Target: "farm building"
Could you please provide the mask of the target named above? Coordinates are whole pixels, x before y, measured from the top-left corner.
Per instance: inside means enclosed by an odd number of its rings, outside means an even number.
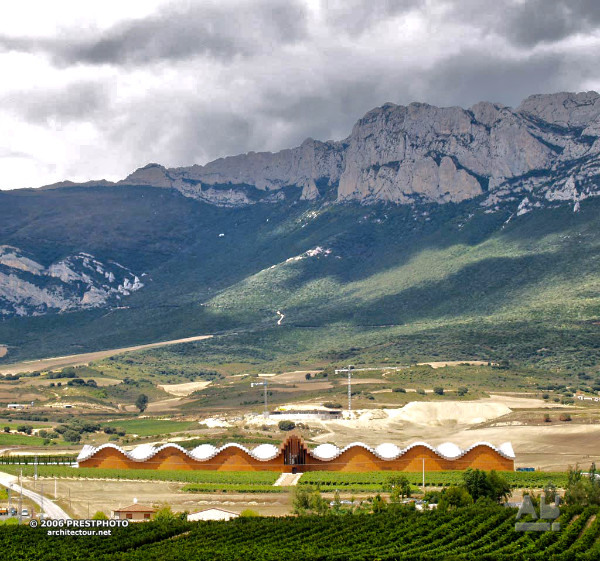
[[[333,471],[362,472],[382,470],[407,471],[436,471],[475,468],[488,470],[513,471],[515,457],[511,444],[507,442],[497,447],[485,442],[477,443],[464,450],[451,443],[446,443],[435,448],[424,442],[416,442],[404,448],[388,443],[372,448],[362,443],[353,443],[341,449],[331,444],[322,444],[311,450],[298,435],[290,435],[279,447],[269,444],[262,444],[251,450],[233,442],[218,448],[209,444],[203,444],[189,451],[176,444],[167,444],[157,447],[147,444],[141,445],[130,451],[109,443],[97,447],[85,445],[76,460],[79,467],[131,469],[245,471],[275,471],[293,473],[311,471]]]
[[[219,520],[228,520],[239,517],[239,514],[234,512],[218,508],[210,508],[199,512],[187,515],[187,521],[196,521]]]
[[[125,519],[133,521],[143,521],[152,519],[156,511],[154,508],[135,503],[127,507],[117,509],[111,512],[111,518],[116,519]]]

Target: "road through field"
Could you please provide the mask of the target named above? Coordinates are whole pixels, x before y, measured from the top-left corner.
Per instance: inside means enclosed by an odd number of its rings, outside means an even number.
[[[49,499],[48,497],[44,498],[39,494],[23,487],[22,490],[22,494],[27,497],[40,506],[40,511],[43,505],[43,510],[51,519],[70,519],[71,517],[61,508]],[[0,484],[8,488],[12,489],[14,493],[20,493],[21,487],[17,484],[18,479],[16,476],[0,472]]]
[[[93,361],[99,360],[127,352],[142,350],[165,346],[198,341],[214,337],[211,335],[201,335],[191,337],[154,343],[88,353],[49,358],[30,361],[25,361],[4,366],[0,366],[0,375],[6,375],[44,370],[58,370],[68,366],[75,366],[86,365]]]

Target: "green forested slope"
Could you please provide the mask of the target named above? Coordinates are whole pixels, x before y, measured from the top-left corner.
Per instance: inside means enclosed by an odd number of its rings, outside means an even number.
[[[89,311],[32,318],[13,318],[0,322],[0,342],[11,346],[5,361],[94,350],[203,333],[222,333],[226,336],[160,353],[203,353],[210,360],[274,360],[286,355],[290,361],[366,359],[415,360],[431,358],[505,358],[548,366],[588,367],[598,360],[600,311],[599,202],[586,200],[577,214],[568,206],[537,210],[523,216],[511,216],[512,208],[486,215],[476,202],[418,207],[334,205],[317,206],[297,200],[232,209],[219,208],[193,201],[165,189],[137,188],[82,188],[40,192],[0,193],[7,218],[0,226],[0,243],[12,244],[47,262],[74,251],[87,251],[103,259],[113,259],[149,274],[148,286],[126,299],[126,309]],[[277,309],[285,315],[279,327]]]

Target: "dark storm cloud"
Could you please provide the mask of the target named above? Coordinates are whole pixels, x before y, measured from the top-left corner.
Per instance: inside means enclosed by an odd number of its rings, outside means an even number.
[[[583,76],[577,73],[577,68],[568,69],[567,59],[562,55],[549,53],[528,56],[520,59],[503,58],[500,54],[483,56],[479,50],[468,49],[444,59],[427,72],[421,76],[422,84],[420,88],[424,97],[433,98],[434,103],[467,107],[481,101],[497,102],[515,107],[526,97],[532,94],[572,89],[572,84],[582,80]]]
[[[183,4],[171,6],[147,18],[122,22],[96,36],[49,39],[30,39],[19,37],[0,37],[0,49],[18,51],[49,54],[58,64],[145,64],[160,61],[178,61],[202,55],[226,60],[237,55],[251,55],[297,41],[306,35],[306,8],[296,0],[276,3],[265,0],[250,3],[241,1],[213,5]]]
[[[520,47],[532,47],[541,43],[553,43],[579,33],[589,33],[600,28],[600,0],[530,0],[519,2],[512,0],[453,0],[449,4],[453,18],[457,20],[467,22],[484,33],[497,33]]]
[[[416,100],[440,106],[458,105],[466,108],[479,101],[494,101],[515,107],[530,94],[587,89],[600,83],[600,71],[594,46],[600,37],[600,0],[321,0],[317,9],[304,0],[171,0],[149,17],[121,21],[102,31],[64,30],[53,37],[0,36],[0,53],[14,51],[35,56],[4,55],[16,68],[27,64],[21,86],[6,80],[0,94],[0,125],[7,114],[5,130],[22,125],[25,132],[19,145],[6,143],[6,148],[22,151],[36,144],[32,166],[5,159],[18,169],[17,178],[33,169],[42,184],[64,179],[106,177],[117,179],[152,160],[170,167],[202,164],[219,157],[250,151],[277,150],[297,146],[306,138],[340,140],[349,135],[355,122],[369,110],[388,101],[405,105]],[[47,142],[57,142],[57,151],[48,151]],[[57,166],[53,176],[47,177],[49,166]]]
[[[81,82],[73,85],[44,91],[39,90],[26,92],[18,96],[13,94],[9,97],[0,98],[1,102],[6,106],[12,105],[16,111],[31,123],[42,123],[52,121],[62,124],[77,121],[84,121],[98,118],[109,105],[109,94],[107,85],[88,82]]]

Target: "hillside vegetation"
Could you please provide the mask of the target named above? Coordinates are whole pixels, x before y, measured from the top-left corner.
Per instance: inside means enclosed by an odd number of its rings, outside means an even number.
[[[0,226],[1,240],[33,254],[40,263],[46,264],[67,253],[87,251],[104,260],[114,259],[149,275],[145,287],[125,299],[119,309],[85,311],[28,318],[11,318],[0,321],[0,341],[10,349],[3,362],[114,347],[204,333],[218,334],[214,339],[146,352],[167,362],[195,356],[204,364],[242,363],[327,364],[345,362],[415,362],[424,360],[473,358],[516,361],[538,367],[572,370],[595,369],[600,353],[600,262],[597,200],[582,201],[580,212],[574,213],[571,206],[536,210],[518,217],[509,209],[488,215],[472,202],[442,205],[362,207],[358,205],[319,206],[299,201],[232,209],[213,207],[168,191],[146,187],[98,188],[0,193],[10,218]],[[90,213],[80,214],[83,199]]]

